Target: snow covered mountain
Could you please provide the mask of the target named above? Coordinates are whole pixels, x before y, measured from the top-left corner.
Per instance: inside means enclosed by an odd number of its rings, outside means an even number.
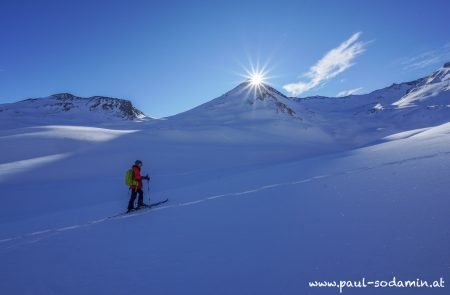
[[[383,110],[393,110],[408,107],[431,108],[448,108],[450,105],[450,62],[429,76],[412,81],[396,84],[395,83],[388,87],[374,91],[368,94],[358,95],[351,95],[343,97],[329,97],[317,96],[302,98],[290,98],[308,107],[314,107],[324,111],[332,111],[340,112],[345,111],[362,112],[366,111],[370,113],[377,112]]]
[[[297,113],[301,113],[307,123],[321,128],[327,132],[345,141],[352,139],[361,143],[384,137],[392,133],[438,125],[448,122],[450,118],[450,96],[449,77],[450,63],[446,63],[443,67],[431,75],[414,81],[397,84],[362,95],[352,95],[344,97],[328,97],[318,96],[302,98],[289,98],[297,103],[294,109]]]
[[[0,120],[3,124],[19,126],[53,124],[82,124],[86,125],[98,123],[124,121],[142,119],[146,118],[143,112],[134,107],[130,101],[122,99],[99,96],[95,96],[87,98],[75,96],[69,93],[62,93],[49,96],[50,97],[28,99],[14,103],[0,104]]]
[[[185,112],[152,123],[164,129],[176,126],[203,126],[208,125],[233,126],[239,130],[251,126],[269,130],[273,126],[278,125],[276,132],[288,129],[297,129],[314,128],[343,141],[353,138],[361,143],[385,136],[393,132],[399,132],[413,128],[421,128],[438,125],[447,122],[450,115],[450,63],[446,63],[443,67],[431,75],[414,81],[397,84],[362,95],[352,95],[344,97],[328,97],[318,96],[302,98],[288,97],[267,84],[253,85],[250,81],[246,81],[219,97]],[[98,96],[86,98],[78,97],[68,93],[62,93],[43,98],[29,99],[15,103],[0,105],[0,121],[5,129],[11,126],[20,127],[36,125],[75,124],[91,125],[138,120],[147,118],[143,113],[134,107],[130,101],[107,97]]]
[[[316,141],[361,146],[381,139],[393,133],[439,125],[448,122],[450,117],[449,64],[445,65],[432,75],[409,82],[397,84],[362,95],[352,95],[344,97],[328,97],[318,96],[302,98],[287,97],[269,85],[263,84],[256,86],[249,81],[245,81],[223,95],[188,111],[167,118],[162,122],[157,122],[161,129],[203,129],[207,126],[216,126],[217,133],[226,138],[247,137],[272,138],[267,134],[276,135],[296,141],[304,142],[316,135]],[[247,131],[247,135],[242,134]]]
[[[450,92],[449,94],[450,86],[450,62],[448,62],[440,69],[430,76],[417,81],[416,85],[412,88],[400,99],[392,104],[400,108],[407,107],[412,107],[420,105],[430,108],[450,108]]]
[[[188,121],[214,121],[226,124],[238,123],[242,121],[253,120],[280,119],[285,118],[301,119],[292,106],[293,102],[280,92],[266,84],[254,85],[249,81],[245,81],[223,95],[186,112],[170,117],[169,119]]]

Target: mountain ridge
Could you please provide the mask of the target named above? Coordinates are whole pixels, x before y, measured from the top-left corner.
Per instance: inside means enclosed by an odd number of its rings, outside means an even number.
[[[128,100],[110,97],[102,96],[81,97],[70,93],[57,93],[46,97],[25,99],[14,103],[0,104],[0,114],[7,119],[18,119],[31,120],[34,116],[39,122],[52,124],[53,123],[61,124],[72,123],[88,123],[97,122],[95,123],[118,121],[129,121],[140,120],[148,118],[142,111],[133,106],[132,102]]]
[[[315,113],[329,114],[329,112],[338,113],[342,112],[376,114],[383,112],[410,108],[431,109],[444,109],[445,113],[450,103],[449,87],[450,75],[450,62],[448,62],[430,75],[406,82],[398,83],[364,94],[355,94],[342,97],[313,96],[307,97],[289,97],[268,84],[255,85],[249,80],[244,81],[222,95],[186,111],[164,118],[173,121],[180,121],[201,123],[216,122],[225,124],[251,120],[282,120],[296,119],[302,121],[309,116],[314,124],[314,118],[308,115]],[[47,123],[53,123],[53,118],[58,123],[89,122],[94,121],[98,123],[116,121],[137,121],[149,118],[141,111],[133,106],[132,101],[123,99],[103,96],[80,97],[67,92],[53,94],[47,97],[39,98],[31,98],[8,104],[0,104],[0,118],[9,112],[9,117],[19,117],[29,120],[34,114],[40,117],[38,122]],[[48,117],[48,122],[44,122],[43,117]]]

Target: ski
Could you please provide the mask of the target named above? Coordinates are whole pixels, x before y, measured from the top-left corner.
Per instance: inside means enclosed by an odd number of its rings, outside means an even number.
[[[146,209],[150,209],[151,208],[162,204],[168,202],[168,198],[167,198],[164,200],[160,201],[139,207],[140,208],[135,208],[135,209],[129,212],[125,212],[127,213],[131,213],[142,210]]]
[[[129,214],[132,214],[138,211],[152,208],[153,207],[163,204],[167,202],[168,202],[168,198],[164,199],[164,200],[153,203],[151,203],[145,206],[142,206],[139,208],[134,209],[130,211],[125,211],[127,212],[120,213],[116,215],[108,217],[108,219],[116,218],[122,216]]]
[[[158,202],[152,203],[148,205],[149,208],[157,206],[164,203],[168,202],[168,198],[165,198],[167,199]]]

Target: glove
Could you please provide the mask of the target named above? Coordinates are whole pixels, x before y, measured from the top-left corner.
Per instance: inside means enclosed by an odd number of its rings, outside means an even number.
[[[150,180],[150,178],[147,174],[146,176],[142,177],[142,179]]]

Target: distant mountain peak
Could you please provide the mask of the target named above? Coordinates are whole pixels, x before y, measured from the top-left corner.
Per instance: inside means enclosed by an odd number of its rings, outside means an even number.
[[[113,121],[127,121],[146,118],[145,114],[133,106],[133,104],[128,100],[101,96],[85,97],[81,97],[68,93],[57,93],[47,97],[26,99],[18,102],[0,105],[0,111],[3,115],[18,118],[27,117],[30,121],[48,122],[49,124],[58,123],[87,123],[91,122],[96,123],[101,123]]]
[[[449,63],[444,64],[444,66],[430,76],[427,81],[427,84],[440,82],[450,80],[450,62],[447,62]]]
[[[246,100],[249,105],[253,106],[259,102],[273,102],[275,107],[275,111],[278,112],[285,113],[291,116],[295,115],[295,111],[286,104],[289,102],[289,98],[274,88],[264,83],[257,85],[252,84],[251,80],[248,79],[226,93],[222,96],[218,98],[219,100],[228,97],[232,97]]]
[[[286,96],[274,88],[265,83],[261,83],[261,85],[253,85],[250,79],[248,79],[237,86],[231,90],[224,94],[224,96],[226,96],[245,93],[247,96],[260,99],[266,96],[269,96],[274,98],[277,96],[284,97],[282,98],[287,98]]]
[[[444,66],[439,69],[432,74],[426,77],[417,80],[416,79],[417,83],[407,91],[405,95],[401,97],[398,101],[394,102],[393,105],[399,107],[407,107],[414,106],[418,104],[422,101],[426,101],[433,97],[434,102],[440,105],[448,105],[448,95],[440,95],[445,93],[449,90],[450,72],[450,62],[446,62]]]
[[[185,112],[173,116],[173,118],[196,122],[202,118],[213,121],[230,122],[234,123],[249,120],[262,120],[278,118],[292,118],[302,120],[297,114],[293,106],[295,103],[283,94],[274,88],[266,84],[254,85],[249,79],[242,82],[235,87],[224,94],[199,106]]]
[[[70,93],[57,93],[59,94],[54,94],[50,96],[52,97],[59,100],[73,100],[77,98],[78,98],[78,97]]]

